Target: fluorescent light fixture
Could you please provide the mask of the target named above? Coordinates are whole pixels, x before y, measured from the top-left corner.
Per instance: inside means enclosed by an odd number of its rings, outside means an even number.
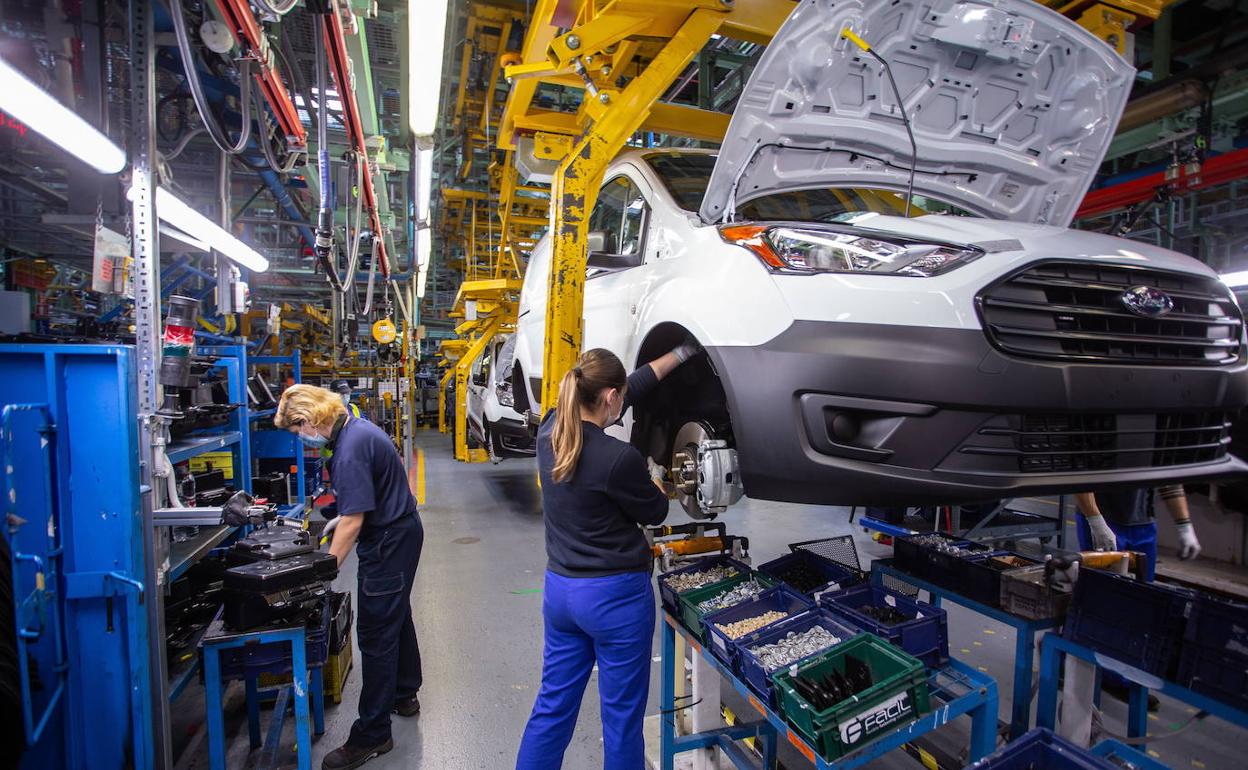
[[[418,275],[417,276],[417,297],[422,300],[425,295],[428,272],[431,259],[432,229],[427,228],[420,228],[416,233]]]
[[[448,0],[408,0],[409,121],[411,130],[421,146],[428,146],[434,134],[438,120],[440,89]]]
[[[431,193],[433,170],[433,149],[421,149],[418,163],[417,218],[418,222],[428,222],[431,202]]]
[[[82,119],[72,110],[38,87],[7,62],[0,60],[0,109],[103,174],[116,174],[126,166],[126,154],[105,135]]]
[[[204,252],[210,252],[211,248],[208,244],[187,234],[167,223],[162,223],[159,227],[159,231],[162,235],[173,239],[197,251]]]
[[[1232,288],[1248,286],[1248,270],[1244,270],[1225,274],[1219,276],[1223,283]]]
[[[255,272],[265,272],[269,266],[270,261],[230,233],[201,214],[165,188],[157,187],[155,193],[155,205],[158,218],[211,249],[218,252],[239,265]],[[135,192],[131,186],[127,198],[133,202]],[[179,235],[179,240],[186,240]]]

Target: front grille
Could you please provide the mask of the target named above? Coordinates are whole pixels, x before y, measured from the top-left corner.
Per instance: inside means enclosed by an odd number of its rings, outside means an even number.
[[[1023,473],[1081,472],[1166,467],[1213,462],[1226,456],[1229,444],[1230,413],[1214,412],[1150,414],[1053,414],[997,415],[987,421],[959,448],[962,453],[983,456],[1003,471],[1015,468]]]
[[[1215,278],[1126,266],[1063,262],[1047,262],[1031,266],[982,292],[978,301],[986,334],[996,347],[1010,353],[1051,359],[1163,365],[1226,365],[1239,359],[1242,315],[1228,289]],[[1139,285],[1163,291],[1173,299],[1173,311],[1159,317],[1145,317],[1129,311],[1123,301],[1124,292]]]

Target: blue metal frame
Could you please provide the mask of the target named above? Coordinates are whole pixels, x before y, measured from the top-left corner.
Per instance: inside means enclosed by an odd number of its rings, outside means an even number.
[[[983,604],[964,597],[951,590],[912,576],[893,567],[890,560],[876,560],[872,566],[871,579],[874,584],[883,585],[884,576],[890,576],[928,592],[931,596],[933,604],[939,606],[942,600],[947,600],[1013,628],[1015,632],[1015,662],[1009,737],[1012,741],[1028,731],[1030,722],[1030,708],[1035,638],[1036,634],[1056,627],[1060,621],[1056,619],[1029,620]]]
[[[1130,666],[1054,633],[1048,633],[1042,638],[1037,725],[1053,729],[1056,723],[1057,697],[1061,667],[1064,655],[1071,655],[1102,668],[1109,668],[1121,674],[1127,681],[1129,689],[1128,712],[1128,736],[1132,738],[1147,736],[1147,702],[1150,688],[1240,727],[1248,728],[1248,711],[1239,710],[1214,699]]]
[[[306,657],[305,629],[301,624],[285,628],[233,633],[223,637],[206,636],[202,643],[204,671],[210,770],[226,770],[223,701],[223,686],[220,661],[220,651],[250,644],[287,642],[291,645],[292,685],[295,699],[297,767],[301,770],[311,770],[311,731],[309,721],[309,687],[312,691],[312,708],[315,718],[314,728],[317,734],[323,733],[323,684],[321,667],[308,668]],[[257,681],[258,673],[245,677],[249,732],[252,749],[260,746],[259,704],[260,696]],[[284,704],[279,701],[281,708],[275,708],[273,719],[284,719]],[[305,684],[298,672],[309,674],[310,683]],[[280,727],[276,731],[280,740]]]
[[[142,581],[145,572],[138,461],[138,429],[135,400],[138,389],[132,347],[109,345],[0,345],[0,405],[46,404],[47,416],[38,422],[18,417],[10,441],[20,442],[23,451],[14,456],[16,472],[6,483],[15,494],[16,513],[27,522],[2,528],[14,552],[39,558],[42,563],[46,625],[38,638],[24,637],[49,694],[63,686],[62,695],[36,718],[37,736],[23,757],[21,767],[144,768],[153,766],[152,704],[149,695],[154,686],[148,656],[150,636]],[[40,567],[33,558],[21,558],[23,584],[29,583]],[[47,453],[50,477],[34,471],[42,451]],[[63,645],[64,657],[58,664],[57,645]],[[60,626],[73,632],[55,638]],[[39,433],[40,422],[54,429]]]
[[[1094,756],[1110,759],[1115,765],[1143,770],[1171,770],[1168,766],[1156,760],[1144,753],[1117,740],[1107,739],[1102,741],[1089,751]]]
[[[824,760],[810,743],[787,724],[781,714],[759,700],[749,687],[713,656],[702,652],[702,646],[668,612],[664,611],[662,629],[660,715],[660,770],[673,770],[677,753],[715,746],[738,768],[775,768],[778,739],[781,734],[813,763],[815,770],[847,770],[864,765],[963,715],[970,716],[972,723],[968,765],[992,752],[995,747],[998,705],[996,680],[952,659],[947,667],[930,672],[929,685],[934,696],[944,702],[916,721],[883,736],[834,762]],[[675,735],[675,640],[678,633],[759,712],[762,720],[685,736]],[[747,738],[759,738],[762,765],[756,761],[736,743]]]
[[[292,487],[297,490],[298,500],[278,508],[283,516],[294,518],[302,516],[307,506],[306,487],[306,471],[303,445],[296,437],[283,430],[256,429],[254,433],[255,445],[254,453],[257,458],[291,458],[296,470],[296,482]],[[287,365],[292,367],[292,376],[295,382],[302,382],[301,349],[294,349],[288,356],[254,355],[249,358],[248,364],[263,365]],[[251,412],[251,419],[260,419],[274,415],[276,408]]]

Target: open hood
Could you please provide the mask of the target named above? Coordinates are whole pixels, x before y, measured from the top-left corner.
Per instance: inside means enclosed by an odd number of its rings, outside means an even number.
[[[1068,226],[1103,158],[1129,95],[1134,71],[1114,50],[1072,21],[1030,0],[802,0],[761,56],[732,117],[699,214],[706,223],[720,221],[749,199],[780,192],[830,186],[866,186],[905,192],[912,158],[909,139],[883,66],[841,34],[849,27],[890,64],[919,148],[914,193],[940,199],[990,218]]]

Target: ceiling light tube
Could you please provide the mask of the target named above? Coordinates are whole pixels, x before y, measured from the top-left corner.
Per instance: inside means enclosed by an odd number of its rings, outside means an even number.
[[[72,110],[29,80],[8,62],[0,60],[0,108],[18,121],[103,174],[116,174],[126,166],[126,154],[105,135],[81,118]]]
[[[430,147],[438,119],[442,64],[446,30],[447,0],[408,0],[409,125],[420,147]]]
[[[223,255],[239,265],[255,272],[264,272],[269,268],[269,262],[265,257],[195,210],[164,187],[155,187],[155,205],[158,218]],[[131,187],[127,197],[133,201],[134,191]]]
[[[1220,275],[1219,277],[1226,286],[1233,288],[1248,286],[1248,270],[1243,270]]]

